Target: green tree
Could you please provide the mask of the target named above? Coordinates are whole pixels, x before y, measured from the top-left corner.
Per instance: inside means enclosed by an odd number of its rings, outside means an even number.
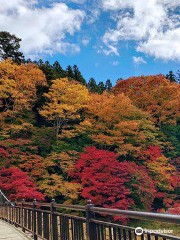
[[[168,71],[170,72],[166,75],[166,79],[168,79],[172,82],[176,82],[176,77],[174,73],[172,72],[174,71]]]
[[[161,127],[161,131],[164,135],[161,137],[165,138],[164,137],[165,134],[166,140],[172,144],[172,147],[171,147],[169,143],[167,146],[167,150],[166,148],[165,153],[167,157],[171,157],[172,159],[176,158],[180,156],[180,125],[176,124],[178,125],[164,125]],[[173,147],[173,149],[171,148]]]
[[[112,89],[112,84],[110,80],[111,79],[107,79],[105,84],[105,88],[108,92],[109,91]]]
[[[66,71],[62,68],[58,61],[55,61],[53,65],[50,64],[49,61],[43,62],[43,60],[41,59],[37,62],[33,62],[39,65],[39,67],[43,72],[46,76],[46,78],[49,84],[51,85],[51,81],[59,78],[63,78],[67,76],[67,75]]]
[[[78,65],[74,65],[73,67],[74,77],[75,80],[83,84],[84,85],[86,85],[86,81],[79,70],[77,66]]]
[[[89,91],[93,93],[98,92],[98,87],[94,78],[91,78],[88,83],[88,87]]]
[[[51,81],[55,79],[55,77],[54,70],[52,66],[49,62],[50,61],[43,62],[41,58],[37,63],[39,66],[39,67],[43,72],[46,76],[47,81],[50,85],[51,83]]]
[[[74,73],[72,67],[69,65],[68,65],[66,70],[67,76],[69,80],[75,79]]]
[[[61,66],[58,61],[55,61],[53,65],[54,73],[55,78],[53,79],[62,78],[66,77],[66,70],[65,72]]]
[[[105,91],[105,86],[103,82],[99,82],[98,87],[98,93],[101,94]]]
[[[0,57],[4,60],[8,59],[9,58],[14,62],[19,64],[25,61],[24,58],[23,53],[19,51],[20,47],[20,45],[21,39],[16,37],[15,35],[10,34],[10,33],[5,31],[1,31],[0,34]]]

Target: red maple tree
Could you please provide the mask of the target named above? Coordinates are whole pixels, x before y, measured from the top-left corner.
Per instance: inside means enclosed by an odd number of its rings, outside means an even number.
[[[22,172],[19,168],[13,167],[9,167],[11,168],[2,168],[0,172],[0,189],[7,195],[10,200],[23,200],[21,199],[29,200],[36,199],[40,201],[40,200],[44,200],[42,193],[38,192],[36,187],[34,183],[31,180],[29,176],[28,177],[26,172]]]
[[[154,198],[155,188],[152,180],[146,172],[144,167],[139,167],[136,163],[127,161],[119,162],[113,152],[103,150],[99,150],[94,147],[86,147],[84,153],[80,154],[80,157],[75,167],[74,171],[71,175],[82,185],[82,189],[81,196],[87,199],[91,199],[94,204],[109,208],[130,209],[144,208],[145,209],[149,208]]]

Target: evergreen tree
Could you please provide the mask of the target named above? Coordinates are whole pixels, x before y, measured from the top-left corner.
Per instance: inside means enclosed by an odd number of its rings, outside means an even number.
[[[174,71],[169,71],[169,74],[166,75],[166,79],[168,79],[172,82],[176,82],[176,77],[174,73],[172,72]]]
[[[91,78],[88,83],[88,87],[89,91],[93,93],[98,92],[98,87],[94,78]]]
[[[53,79],[62,78],[66,77],[66,70],[65,72],[61,66],[58,61],[55,61],[53,65],[54,72],[54,76],[55,78]]]
[[[75,80],[83,84],[84,85],[86,85],[86,82],[78,68],[77,65],[75,65],[73,66],[74,78]]]
[[[105,91],[105,87],[103,82],[99,82],[98,87],[98,93],[101,94]]]
[[[10,33],[5,31],[1,31],[0,34],[0,58],[2,58],[4,60],[8,58],[12,59],[12,61],[19,64],[25,61],[24,58],[23,53],[19,51],[20,47],[20,43],[21,39],[16,37],[15,35],[10,34]]]
[[[166,137],[167,140],[172,143],[173,148],[173,152],[171,148],[167,147],[165,151],[166,156],[171,158],[174,159],[180,156],[180,124],[175,125],[171,125],[167,124],[169,125],[163,125],[161,128],[161,132],[164,134],[163,136],[162,134],[163,140]],[[164,135],[166,136],[164,138]]]
[[[45,64],[42,60],[41,58],[38,62],[39,67],[43,72],[46,76],[47,81],[50,85],[52,80],[56,79],[56,78],[53,67],[52,66],[49,62],[50,61],[46,61]]]
[[[105,88],[108,92],[109,91],[112,89],[112,84],[110,80],[111,79],[107,79],[105,84]]]
[[[70,80],[76,79],[75,78],[74,73],[71,66],[69,65],[68,64],[66,71],[67,75],[69,79]]]
[[[43,60],[41,59],[36,63],[40,66],[43,66],[44,64]]]

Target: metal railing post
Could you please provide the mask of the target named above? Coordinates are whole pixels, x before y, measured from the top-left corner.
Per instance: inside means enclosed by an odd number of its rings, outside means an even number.
[[[5,221],[8,222],[8,204],[9,203],[5,202]]]
[[[87,240],[95,240],[96,238],[96,227],[94,223],[90,221],[92,220],[91,219],[95,218],[95,215],[92,211],[91,213],[91,207],[95,207],[94,206],[91,202],[91,200],[88,200],[87,203],[86,207],[85,205],[86,219],[86,232]]]
[[[37,240],[36,227],[36,199],[34,199],[33,202],[33,216],[32,217],[33,221],[32,225],[33,223],[33,239],[36,240]]]
[[[25,232],[24,223],[24,211],[23,213],[24,209],[24,205],[25,201],[23,198],[21,206],[21,223],[22,231]]]
[[[15,201],[14,204],[14,224],[16,228],[17,226],[17,210],[16,205],[17,207],[17,201]]]
[[[13,202],[12,211],[12,224],[14,224],[15,220],[14,222],[15,209],[15,204]]]
[[[8,221],[11,225],[11,202],[9,200],[9,206],[8,209],[9,207],[8,213],[9,211]]]
[[[5,203],[2,203],[2,218],[4,221],[4,213]]]
[[[50,234],[51,238],[49,239],[54,240],[58,240],[58,236],[57,221],[57,216],[54,214],[56,210],[56,207],[53,205],[55,205],[55,201],[56,200],[52,199],[50,207],[50,213],[51,211],[50,216]]]
[[[0,201],[1,205],[3,202],[2,193],[0,189]]]
[[[0,220],[2,217],[2,202],[0,200]]]

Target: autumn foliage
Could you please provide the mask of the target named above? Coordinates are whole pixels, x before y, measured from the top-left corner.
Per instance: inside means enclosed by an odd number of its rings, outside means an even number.
[[[171,207],[175,202],[179,194],[176,194],[176,190],[178,193],[178,189],[180,185],[180,175],[176,167],[170,163],[169,159],[164,156],[162,150],[158,147],[150,146],[148,149],[142,152],[142,159],[144,160],[144,164],[147,168],[148,171],[152,177],[153,180],[157,190],[157,192],[155,196],[157,198],[163,199],[163,206],[167,208]]]
[[[30,176],[36,180],[36,181],[43,176],[46,172],[45,166],[48,164],[46,163],[42,157],[38,155],[37,146],[33,146],[35,145],[30,140],[18,139],[14,140],[12,139],[8,139],[6,140],[0,141],[0,152],[1,164],[2,164],[7,167],[11,167],[15,166],[26,172],[28,172]]]
[[[83,86],[76,82],[69,82],[67,78],[62,78],[64,79],[57,79],[52,81],[52,85],[50,88],[49,93],[45,93],[44,95],[47,99],[47,103],[44,105],[42,110],[40,110],[40,114],[52,122],[52,123],[55,127],[56,131],[56,137],[58,141],[59,135],[68,137],[72,137],[74,136],[74,132],[69,125],[69,122],[76,121],[80,118],[80,114],[79,114],[82,109],[86,107],[88,100],[88,90]]]
[[[113,208],[128,209],[134,209],[139,207],[141,209],[150,209],[154,194],[156,191],[152,179],[149,177],[144,168],[141,168],[133,162],[129,162],[125,161],[121,162],[118,162],[117,157],[113,152],[103,151],[105,150],[99,150],[94,147],[86,147],[85,152],[80,154],[80,158],[75,166],[74,171],[72,174],[76,180],[78,182],[83,186],[81,194],[84,198],[93,200],[92,201],[96,204],[101,206]]]
[[[114,93],[116,94],[123,93],[131,99],[136,106],[143,110],[147,111],[152,117],[154,122],[159,126],[166,123],[172,124],[176,124],[180,116],[180,100],[179,102],[180,94],[180,85],[174,82],[171,82],[164,77],[164,75],[158,75],[156,76],[149,76],[133,77],[126,80],[127,81],[120,80],[114,88]]]
[[[66,73],[57,62],[53,66],[41,63],[25,63],[17,65],[8,59],[0,62],[0,187],[10,199],[23,199],[31,200],[35,198],[39,200],[55,198],[58,203],[76,204],[84,203],[86,199],[91,199],[95,205],[113,208],[152,211],[160,211],[159,209],[172,213],[179,213],[180,171],[180,153],[179,149],[180,143],[179,127],[180,123],[180,85],[175,82],[171,82],[162,75],[133,77],[126,80],[119,80],[113,89],[106,87],[101,83],[102,91],[93,91],[91,82],[91,88],[85,82],[77,67],[74,75],[70,66]]]
[[[156,130],[149,118],[148,114],[142,111],[133,105],[132,101],[122,93],[116,96],[105,92],[101,95],[95,94],[91,95],[91,99],[90,103],[88,107],[88,114],[90,125],[87,126],[91,134],[92,139],[101,147],[106,146],[106,149],[113,150],[119,155],[123,156],[130,155],[138,155],[142,148],[144,148],[155,140],[155,134]]]
[[[40,200],[44,200],[42,193],[38,192],[37,187],[35,187],[35,185],[27,175],[27,173],[26,172],[22,172],[20,169],[11,167],[9,168],[2,168],[0,172],[0,189],[6,193],[9,197],[10,200],[20,200],[24,199],[27,200],[31,200],[36,199],[40,201]]]
[[[36,87],[39,85],[47,85],[45,76],[39,68],[34,64],[29,63],[28,65],[23,64],[19,65],[15,64],[10,60],[0,62],[0,103],[1,115],[0,120],[3,120],[8,117],[15,118],[25,110],[31,109],[34,103],[37,98],[36,91]]]

